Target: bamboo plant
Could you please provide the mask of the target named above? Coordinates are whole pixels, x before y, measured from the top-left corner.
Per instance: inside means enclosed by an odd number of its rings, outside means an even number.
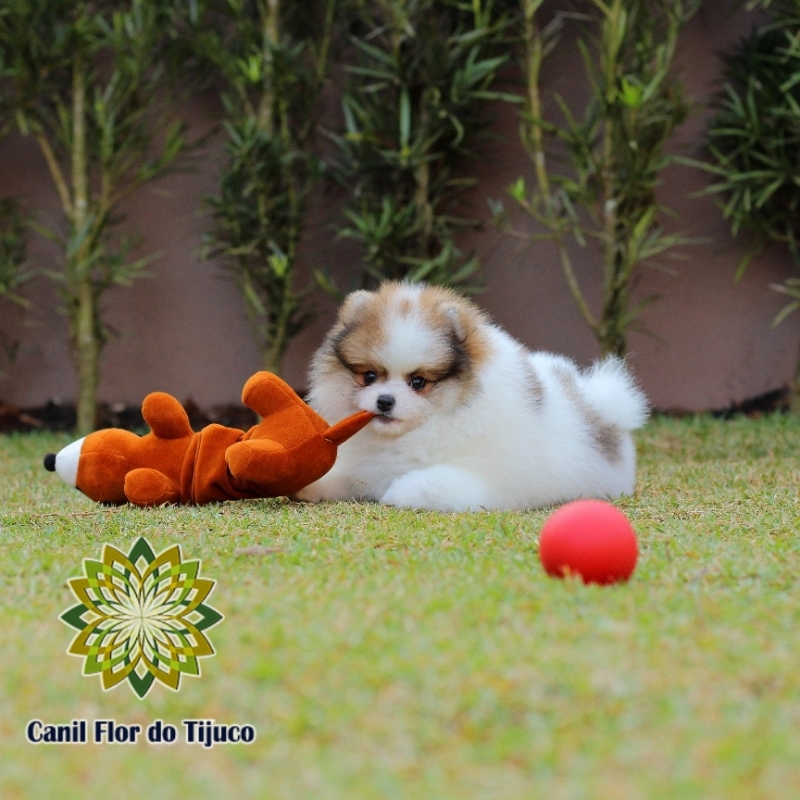
[[[0,18],[0,73],[21,133],[34,138],[45,161],[61,204],[64,225],[52,230],[38,224],[37,229],[59,245],[62,267],[50,274],[58,283],[68,317],[73,357],[78,377],[77,427],[80,432],[89,432],[95,425],[101,352],[110,335],[101,303],[109,288],[128,284],[141,276],[149,258],[132,258],[135,241],[122,227],[124,202],[135,190],[176,168],[188,148],[184,125],[176,116],[164,83],[179,2],[170,0],[7,0]]]
[[[767,8],[766,16],[724,59],[724,87],[715,100],[716,114],[707,132],[708,161],[691,163],[710,172],[716,179],[705,191],[721,198],[723,213],[734,235],[743,237],[747,243],[745,254],[737,267],[736,278],[740,278],[753,258],[770,241],[786,247],[796,266],[800,269],[800,185],[798,181],[798,163],[800,159],[800,2],[796,0],[763,0],[753,4]],[[800,277],[791,277],[772,288],[786,296],[789,300],[773,321],[775,326],[800,307]],[[800,355],[793,383],[791,404],[793,411],[800,411]]]
[[[28,307],[28,302],[20,293],[21,286],[34,275],[26,262],[27,232],[26,219],[16,200],[12,198],[5,198],[0,201],[0,300],[9,302],[18,307]],[[8,361],[12,361],[16,353],[18,344],[8,339],[4,328],[0,326],[0,345]]]
[[[545,107],[541,86],[542,64],[559,39],[563,15],[543,27],[540,22],[542,0],[522,0],[523,70],[526,87],[526,103],[521,136],[533,164],[535,179],[532,187],[521,176],[509,190],[514,201],[538,222],[542,231],[532,237],[534,241],[545,239],[555,243],[570,292],[583,318],[596,337],[601,352],[625,355],[629,330],[637,325],[637,316],[650,298],[636,305],[631,305],[631,284],[639,267],[681,243],[681,236],[665,234],[660,221],[664,211],[654,195],[662,170],[672,161],[665,151],[666,141],[687,116],[687,104],[672,68],[679,32],[697,6],[689,0],[590,0],[594,11],[579,18],[582,29],[578,42],[590,95],[581,112],[575,111],[558,93],[553,96],[559,115]],[[574,267],[573,240],[583,247],[591,241],[599,243],[602,278],[601,310],[593,311]],[[568,166],[559,169],[552,144],[558,144]]]
[[[469,158],[474,158],[478,136],[487,126],[486,102],[505,96],[490,88],[507,58],[498,52],[505,28],[500,10],[489,0],[357,0],[350,3],[352,57],[343,102],[344,129],[333,135],[336,146],[333,175],[346,192],[345,219],[338,227],[338,236],[356,239],[363,247],[363,286],[389,278],[458,285],[471,280],[478,268],[477,259],[463,256],[455,244],[457,231],[476,224],[458,205],[460,191],[475,183],[468,173]]]
[[[226,141],[218,195],[209,199],[213,222],[204,246],[207,257],[219,257],[241,292],[246,314],[262,357],[262,368],[280,375],[287,345],[310,321],[313,315],[307,297],[310,287],[298,288],[297,263],[312,193],[323,167],[316,149],[317,114],[320,95],[327,82],[337,0],[219,0],[205,5],[205,20],[198,37],[202,53],[212,63],[221,81]],[[208,24],[216,14],[217,25]]]

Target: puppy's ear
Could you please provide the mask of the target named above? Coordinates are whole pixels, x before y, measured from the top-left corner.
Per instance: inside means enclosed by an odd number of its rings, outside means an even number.
[[[360,310],[362,310],[366,304],[372,300],[374,293],[366,290],[360,290],[351,293],[346,297],[340,309],[338,316],[338,321],[342,324],[347,325],[353,322]]]
[[[485,315],[472,303],[468,300],[460,297],[454,296],[445,301],[442,306],[442,311],[457,340],[463,343],[475,333],[482,323],[486,321]]]
[[[467,334],[467,329],[465,325],[464,314],[463,309],[460,309],[457,304],[448,304],[443,309],[444,314],[448,321],[454,333],[457,340],[461,342],[465,341]]]
[[[483,327],[488,321],[487,317],[473,304],[468,300],[460,298],[453,298],[446,301],[441,307],[441,311],[451,330],[453,338],[470,358],[473,363],[477,363],[486,357],[488,352],[486,336]]]

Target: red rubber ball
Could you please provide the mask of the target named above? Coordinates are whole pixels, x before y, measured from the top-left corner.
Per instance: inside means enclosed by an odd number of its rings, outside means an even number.
[[[569,503],[556,510],[546,521],[541,531],[540,538],[539,556],[545,570],[550,576],[562,578],[569,574],[578,574],[586,583],[609,584],[628,580],[634,570],[638,555],[638,547],[635,532],[625,515],[610,503],[596,500],[583,500]]]

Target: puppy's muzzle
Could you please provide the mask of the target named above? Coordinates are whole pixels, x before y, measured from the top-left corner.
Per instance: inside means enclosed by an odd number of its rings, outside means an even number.
[[[396,402],[395,398],[392,395],[384,394],[378,397],[376,403],[376,407],[381,414],[388,415],[394,407]]]

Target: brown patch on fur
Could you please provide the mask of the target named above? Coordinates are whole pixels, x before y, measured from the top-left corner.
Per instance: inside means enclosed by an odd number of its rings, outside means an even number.
[[[341,309],[336,324],[326,339],[326,346],[341,364],[355,373],[359,373],[379,367],[372,356],[385,342],[386,336],[382,304],[377,303],[374,293],[360,291],[349,295]]]
[[[490,351],[488,339],[483,330],[483,326],[488,324],[487,317],[472,304],[465,301],[448,307],[449,314],[456,314],[462,334],[462,341],[472,365],[477,366],[482,364],[488,359]]]
[[[429,321],[433,329],[449,329],[457,342],[463,346],[470,361],[474,366],[482,363],[488,355],[488,342],[482,330],[483,326],[488,324],[488,318],[477,306],[452,290],[441,287],[428,286],[420,293],[418,302],[421,316]]]
[[[575,375],[564,367],[556,366],[555,373],[568,398],[572,402],[587,424],[593,441],[600,451],[609,462],[614,463],[620,459],[622,450],[622,439],[621,432],[617,426],[604,422],[598,413],[588,405],[578,387]]]
[[[489,319],[475,305],[451,290],[442,287],[424,286],[408,290],[415,285],[386,281],[375,292],[357,291],[348,296],[341,308],[337,320],[315,360],[315,366],[326,371],[337,369],[341,365],[357,375],[369,369],[384,374],[384,365],[379,362],[379,352],[387,343],[387,321],[396,314],[405,319],[415,316],[430,330],[444,332],[447,341],[449,357],[440,365],[420,364],[418,370],[408,376],[420,375],[433,384],[456,376],[469,388],[473,388],[475,369],[489,357],[489,342],[483,330]]]
[[[350,293],[345,299],[339,310],[337,317],[337,323],[347,326],[352,323],[355,319],[359,309],[370,301],[373,297],[373,293],[363,290]]]
[[[490,346],[483,328],[490,323],[487,316],[475,305],[452,290],[440,287],[426,287],[419,295],[418,303],[421,315],[433,330],[447,331],[450,357],[450,361],[439,370],[422,370],[418,373],[436,382],[458,377],[468,394],[476,390],[477,370],[489,356]]]
[[[526,356],[523,356],[525,365],[524,370],[524,387],[526,396],[534,410],[538,410],[541,406],[544,396],[544,385],[538,373],[528,360]]]
[[[610,463],[615,463],[620,460],[622,452],[622,439],[620,429],[616,426],[606,423],[602,423],[597,426],[594,439],[600,450]]]

